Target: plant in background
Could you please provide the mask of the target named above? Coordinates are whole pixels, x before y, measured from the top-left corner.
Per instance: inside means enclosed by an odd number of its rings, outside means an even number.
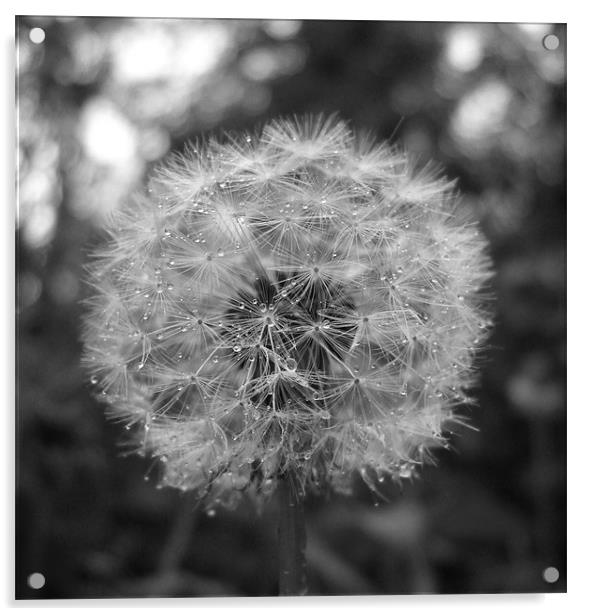
[[[90,267],[95,293],[85,325],[85,359],[112,415],[132,431],[139,450],[161,460],[161,484],[192,491],[209,506],[233,505],[242,494],[263,500],[278,490],[280,497],[280,593],[302,592],[303,544],[302,498],[308,491],[346,491],[357,472],[373,490],[385,478],[410,478],[434,446],[445,443],[444,427],[457,420],[455,413],[473,379],[472,361],[489,322],[479,291],[491,274],[482,236],[458,208],[452,184],[424,170],[418,173],[405,155],[385,144],[356,137],[342,121],[320,117],[269,122],[258,135],[229,135],[171,157],[153,177],[146,192],[114,214],[109,226],[110,238]]]

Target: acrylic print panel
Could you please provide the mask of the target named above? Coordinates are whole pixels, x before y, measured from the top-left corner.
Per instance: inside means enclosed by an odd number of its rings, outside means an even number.
[[[18,123],[17,324],[18,366],[16,594],[18,599],[562,592],[566,591],[565,527],[565,26],[558,24],[447,23],[19,17],[16,22]]]

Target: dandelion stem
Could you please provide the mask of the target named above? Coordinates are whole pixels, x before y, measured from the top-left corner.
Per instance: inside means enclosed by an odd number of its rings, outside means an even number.
[[[296,480],[292,473],[288,472],[280,477],[278,488],[279,511],[278,532],[279,596],[294,596],[306,594],[306,567],[305,556],[306,534],[303,502],[296,490]]]

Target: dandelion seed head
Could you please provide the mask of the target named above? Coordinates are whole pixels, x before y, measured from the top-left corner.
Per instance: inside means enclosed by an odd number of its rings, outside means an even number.
[[[300,481],[299,492],[329,488],[346,493],[357,473],[374,489],[386,477],[409,478],[431,457],[430,450],[446,441],[443,435],[474,381],[474,358],[491,324],[481,291],[491,276],[485,241],[458,207],[452,184],[428,169],[418,170],[405,154],[388,145],[356,137],[345,123],[334,118],[308,117],[270,122],[258,135],[230,136],[172,156],[154,176],[147,191],[114,214],[108,228],[108,239],[89,268],[94,293],[85,323],[85,360],[91,373],[91,384],[106,397],[110,416],[123,422],[135,441],[137,450],[161,460],[161,484],[195,492],[211,507],[234,504],[245,493],[262,500],[272,493],[279,477],[289,472]]]

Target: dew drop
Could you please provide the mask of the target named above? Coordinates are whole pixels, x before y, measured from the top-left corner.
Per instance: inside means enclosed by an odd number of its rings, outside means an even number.
[[[285,365],[287,370],[291,371],[295,371],[297,367],[297,362],[295,359],[291,358],[287,358],[285,361]]]
[[[410,478],[412,475],[412,466],[407,464],[402,464],[404,465],[401,465],[399,473],[400,477],[405,478]]]
[[[241,351],[242,349],[242,347],[238,345],[236,345],[233,347],[233,351],[237,353]]]
[[[90,383],[93,385],[95,385],[97,384],[99,380],[98,377],[93,375],[90,379]]]
[[[224,257],[225,253],[223,249],[219,248],[221,249],[218,249],[216,254],[217,254],[218,257]]]

